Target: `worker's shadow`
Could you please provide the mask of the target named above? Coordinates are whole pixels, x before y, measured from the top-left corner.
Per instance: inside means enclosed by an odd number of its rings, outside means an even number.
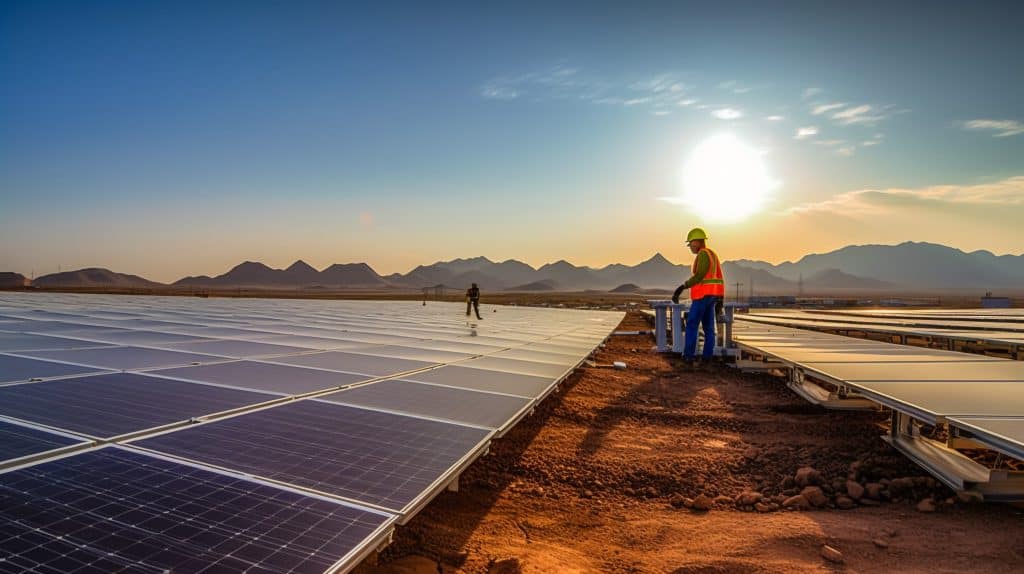
[[[645,375],[639,383],[635,383],[635,377],[630,377],[623,383],[624,391],[611,402],[597,410],[588,426],[588,430],[580,445],[578,453],[579,457],[590,457],[599,450],[609,435],[624,421],[640,423],[655,423],[661,425],[680,425],[690,420],[691,416],[682,412],[700,391],[714,383],[705,377],[687,372],[682,370],[682,360],[666,354],[665,358],[669,363],[669,369]]]

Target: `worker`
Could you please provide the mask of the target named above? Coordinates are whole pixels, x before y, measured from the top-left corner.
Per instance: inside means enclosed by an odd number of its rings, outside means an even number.
[[[466,295],[467,301],[466,316],[470,316],[471,312],[471,307],[475,312],[477,320],[482,320],[479,310],[479,305],[480,291],[476,283],[472,283],[472,286],[467,290]]]
[[[682,285],[675,290],[671,301],[678,304],[682,290],[690,289],[691,303],[685,324],[685,340],[683,356],[684,362],[689,366],[694,365],[699,326],[703,325],[704,341],[701,363],[709,364],[713,357],[715,341],[716,315],[721,312],[725,295],[725,282],[720,260],[716,253],[707,247],[708,236],[702,228],[694,228],[687,234],[686,243],[690,250],[696,257],[692,265],[692,276]]]

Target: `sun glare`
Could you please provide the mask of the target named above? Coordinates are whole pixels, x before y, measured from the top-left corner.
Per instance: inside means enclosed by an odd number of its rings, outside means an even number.
[[[768,175],[761,153],[730,134],[721,134],[704,141],[695,149],[683,168],[682,175],[682,194],[679,201],[704,220],[711,222],[733,222],[742,220],[761,210],[778,183]]]

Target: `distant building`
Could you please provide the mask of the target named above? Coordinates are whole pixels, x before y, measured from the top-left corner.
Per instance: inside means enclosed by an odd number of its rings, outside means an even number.
[[[797,302],[797,298],[794,296],[758,296],[749,297],[749,303],[750,307],[777,307],[794,306]]]
[[[999,297],[993,296],[991,292],[989,292],[981,298],[981,306],[984,308],[1012,308],[1012,300],[1008,297]]]

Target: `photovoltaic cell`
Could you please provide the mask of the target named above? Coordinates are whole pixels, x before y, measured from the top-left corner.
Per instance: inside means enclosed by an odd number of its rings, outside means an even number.
[[[95,368],[79,366],[0,354],[0,383],[6,383],[29,380],[35,378],[45,378],[66,376],[99,371]]]
[[[110,437],[165,425],[274,399],[273,395],[158,378],[132,373],[114,373],[0,387],[0,414],[96,437]]]
[[[128,572],[148,574],[236,572],[298,574],[320,574],[358,548],[371,542],[390,525],[390,516],[224,474],[177,463],[112,446],[0,474],[0,572],[12,574],[29,572],[74,574]]]
[[[444,419],[496,429],[502,428],[532,403],[531,399],[450,387],[444,387],[399,380],[387,380],[319,397],[318,400],[342,403],[374,409],[384,409]]]
[[[82,444],[84,440],[40,430],[25,426],[4,421],[0,421],[0,462],[10,460],[75,444]],[[0,544],[0,551],[4,548]]]
[[[480,447],[492,431],[317,401],[303,400],[140,440],[134,444],[153,450],[381,506],[399,512],[419,497],[457,463]]]
[[[250,361],[232,361],[223,363],[150,371],[151,374],[204,382],[288,394],[301,394],[339,387],[368,379],[368,376],[269,363]]]

